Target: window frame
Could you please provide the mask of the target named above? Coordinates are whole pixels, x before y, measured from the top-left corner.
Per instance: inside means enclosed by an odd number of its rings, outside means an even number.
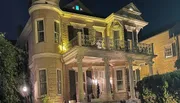
[[[60,21],[56,20],[54,20],[54,26],[53,24],[54,29],[54,43],[58,43],[56,44],[60,43],[60,31],[61,33],[60,26]],[[59,24],[59,28],[57,29],[59,29],[59,33],[55,31],[55,23]],[[55,35],[58,34],[58,42],[56,42],[56,36]]]
[[[36,44],[37,43],[45,42],[45,25],[44,18],[39,18],[35,19],[35,33],[36,37],[35,35]],[[43,31],[40,32],[44,32],[44,41],[39,42],[39,37],[38,24],[37,22],[40,21],[42,20],[43,22]]]
[[[57,68],[56,71],[56,82],[57,86],[56,84],[57,90],[57,95],[58,95],[62,95],[63,94],[63,90],[62,87],[63,89],[63,85],[62,82],[63,84],[63,80],[62,76],[63,78],[62,74],[63,74],[61,69]],[[58,75],[57,74],[59,70],[61,73],[61,82],[60,80],[61,88],[60,86],[61,90],[61,93],[59,94],[58,91],[58,87],[59,89],[57,82],[58,84],[58,76],[57,78]]]
[[[115,74],[114,72],[115,76],[115,88],[116,92],[126,92],[126,86],[125,81],[126,83],[125,78],[125,67],[115,67],[115,72],[114,70]],[[117,85],[118,87],[117,83],[118,79],[117,81],[117,71],[118,71],[121,70],[122,71],[122,75],[123,89],[122,90],[118,90]]]
[[[38,71],[38,89],[39,87],[38,93],[40,97],[43,97],[48,94],[48,80],[47,69],[45,68],[40,68]],[[40,84],[40,75],[39,75],[41,70],[45,70],[46,74],[46,94],[41,95],[41,91],[40,86],[41,82]]]
[[[173,51],[172,44],[172,43],[165,46],[164,47],[164,54],[165,58],[169,58],[173,57]],[[171,49],[171,55],[166,55],[166,51],[167,53],[166,49]]]

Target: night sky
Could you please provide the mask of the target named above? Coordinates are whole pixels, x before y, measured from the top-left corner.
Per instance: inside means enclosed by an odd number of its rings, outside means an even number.
[[[124,6],[129,3],[132,2],[137,6],[142,13],[142,17],[143,17],[145,21],[149,22],[149,25],[145,27],[142,31],[143,35],[152,35],[151,32],[157,31],[157,30],[175,22],[176,22],[180,21],[180,0],[80,0],[95,14],[101,16],[105,16],[105,17],[112,13],[117,11]],[[0,7],[0,32],[6,32],[6,38],[12,40],[17,39],[17,35],[18,35],[17,31],[18,25],[25,25],[29,17],[28,10],[28,0],[1,0]],[[61,0],[61,4],[60,2],[61,7],[70,2],[74,0]]]

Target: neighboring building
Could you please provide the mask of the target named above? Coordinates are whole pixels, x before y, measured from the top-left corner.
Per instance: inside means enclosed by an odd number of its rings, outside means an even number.
[[[148,24],[141,17],[141,13],[132,2],[117,12],[112,14],[105,18],[95,17],[90,10],[83,5],[79,0],[76,0],[69,4],[62,10],[59,7],[59,0],[34,0],[31,7],[29,9],[30,17],[24,29],[17,42],[20,47],[24,47],[26,45],[29,55],[29,68],[31,71],[31,78],[33,89],[34,103],[40,103],[45,95],[49,100],[58,103],[62,103],[63,101],[76,100],[79,102],[90,101],[115,101],[126,100],[130,98],[135,99],[135,91],[134,87],[136,83],[140,78],[141,65],[145,63],[149,65],[149,74],[152,75],[152,60],[154,56],[153,51],[153,44],[144,44],[138,43],[138,34],[141,29]]]
[[[179,58],[180,50],[179,45],[180,41],[179,43],[180,38],[179,33],[180,35],[180,28],[179,30],[180,24],[173,24],[175,25],[170,25],[159,32],[157,33],[153,36],[142,41],[141,43],[144,43],[149,44],[153,43],[154,49],[154,54],[158,56],[153,59],[154,64],[153,65],[153,73],[156,74],[162,74],[176,70],[175,64],[176,60]],[[147,66],[146,65],[142,66],[141,77],[141,78],[145,77],[149,75],[149,71],[146,70]]]

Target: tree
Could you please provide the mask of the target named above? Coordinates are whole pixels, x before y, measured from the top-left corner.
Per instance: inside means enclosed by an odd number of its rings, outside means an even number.
[[[23,81],[22,73],[24,68],[25,68],[23,56],[27,54],[26,53],[14,46],[4,38],[4,34],[2,33],[0,33],[0,103],[19,103],[21,99],[20,99],[21,97],[19,89],[19,85],[22,85]]]

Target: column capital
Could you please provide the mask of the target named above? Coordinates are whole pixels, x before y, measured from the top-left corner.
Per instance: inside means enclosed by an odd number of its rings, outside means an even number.
[[[105,62],[109,62],[111,59],[107,57],[105,57],[101,59]]]
[[[82,61],[84,57],[83,55],[77,55],[76,57],[77,63],[82,63]]]
[[[151,60],[146,60],[146,63],[149,65],[153,65],[155,63]]]

